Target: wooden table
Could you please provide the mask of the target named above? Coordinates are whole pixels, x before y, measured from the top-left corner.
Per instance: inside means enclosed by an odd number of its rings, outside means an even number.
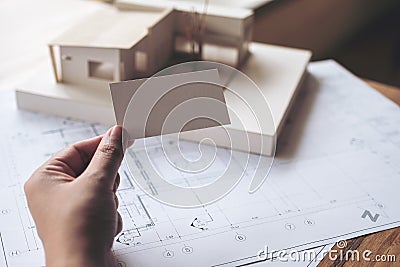
[[[399,266],[400,262],[400,227],[391,229],[347,240],[347,244],[342,250],[336,245],[331,249],[337,251],[336,253],[332,253],[332,255],[346,255],[346,252],[350,250],[357,250],[361,255],[364,251],[369,250],[372,252],[369,256],[370,259],[374,259],[376,255],[395,255],[396,261],[394,262],[370,262],[362,260],[362,255],[360,257],[360,261],[350,260],[342,259],[331,260],[327,254],[318,266],[320,267],[335,266],[341,266],[345,267],[356,266]],[[400,105],[400,88],[394,87],[364,79],[369,85],[399,105]]]

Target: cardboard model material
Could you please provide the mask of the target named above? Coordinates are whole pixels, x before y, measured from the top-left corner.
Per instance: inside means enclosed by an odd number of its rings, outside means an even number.
[[[212,144],[211,140],[219,146],[230,148],[234,145],[233,149],[265,155],[271,155],[275,152],[276,140],[283,126],[288,113],[293,103],[297,93],[302,84],[306,72],[306,68],[311,56],[311,52],[303,50],[272,46],[252,42],[251,47],[252,54],[246,63],[242,66],[241,71],[248,75],[259,88],[263,96],[268,102],[269,108],[266,104],[259,96],[241,85],[242,80],[233,78],[227,87],[237,88],[235,94],[228,90],[223,91],[229,112],[232,124],[217,128],[204,129],[191,132],[181,133],[181,138],[193,141],[208,143]],[[243,140],[242,142],[231,143],[228,139],[224,137],[223,131],[227,131],[232,139]],[[246,99],[247,105],[245,105],[242,99]],[[238,114],[235,117],[233,113]]]
[[[256,144],[251,145],[252,152],[270,155],[274,143],[270,140],[275,140],[283,126],[287,115],[299,89],[311,55],[309,51],[269,45],[258,43],[251,43],[249,47],[251,55],[241,70],[253,80],[262,91],[270,106],[275,124],[275,130],[261,132],[248,128],[249,136],[257,136],[257,141],[261,135],[265,143],[264,150],[260,152]],[[17,103],[20,108],[97,122],[108,125],[112,125],[116,123],[113,110],[111,95],[108,88],[87,90],[86,88],[68,84],[56,84],[52,81],[50,68],[39,70],[32,80],[19,87],[16,91]],[[227,106],[233,105],[231,97],[224,92]],[[187,135],[186,138],[193,140],[200,137]],[[190,131],[182,135],[190,134]],[[225,144],[217,144],[222,146]]]
[[[125,11],[110,7],[101,9],[78,23],[49,44],[49,49],[55,80],[60,83],[83,86],[87,88],[108,88],[108,83],[148,77],[165,67],[169,63],[175,52],[190,54],[196,45],[200,59],[218,61],[237,67],[244,62],[248,55],[248,44],[251,40],[252,36],[253,12],[246,9],[232,9],[232,12],[227,12],[220,8],[207,10],[207,14],[192,13],[191,9],[185,10],[175,10],[168,6],[156,9],[152,8],[132,8],[131,4],[125,2]],[[214,55],[215,47],[220,48],[225,47],[224,53],[230,56],[219,57]]]
[[[36,112],[41,112],[54,115],[84,120],[96,123],[99,123],[111,126],[115,124],[115,117],[112,111],[111,94],[107,88],[85,88],[76,85],[60,83],[54,83],[51,70],[51,66],[47,65],[43,65],[33,77],[20,85],[16,90],[16,99],[18,108]]]
[[[212,60],[221,62],[220,58],[209,56],[207,47],[211,46],[211,50],[215,46],[223,47],[227,50],[231,50],[232,55],[230,60],[222,62],[238,68],[246,59],[248,55],[248,45],[252,39],[252,28],[254,19],[252,10],[245,8],[213,5],[189,1],[156,1],[134,0],[116,0],[115,4],[120,10],[149,11],[158,11],[170,8],[174,9],[176,22],[174,30],[176,50],[182,52],[189,52],[190,46],[187,39],[188,29],[188,25],[191,25],[193,16],[197,14],[199,19],[205,25],[200,25],[203,29],[200,42],[205,46],[201,54],[202,60]]]
[[[137,139],[165,134],[169,134],[230,124],[230,121],[224,97],[223,91],[217,69],[209,70],[154,77],[147,79],[141,79],[110,84],[110,88],[112,97],[115,115],[118,124],[123,126],[127,131],[128,135]]]
[[[173,36],[175,21],[175,13],[170,9],[159,11],[139,11],[121,12],[114,8],[105,8],[96,12],[83,20],[51,42],[49,46],[55,77],[57,82],[79,85],[94,88],[108,88],[108,82],[125,80],[150,76],[164,66],[173,53]]]
[[[145,0],[117,0],[113,3],[120,9],[133,10],[158,11],[170,8],[186,12],[191,12],[194,10],[201,13],[202,12],[215,16],[223,17],[242,18],[242,19],[252,15],[252,10],[247,8],[240,7],[236,7],[233,5],[215,5],[213,1],[210,1],[206,7],[205,4],[206,1],[197,1],[161,0],[153,0],[149,1]]]

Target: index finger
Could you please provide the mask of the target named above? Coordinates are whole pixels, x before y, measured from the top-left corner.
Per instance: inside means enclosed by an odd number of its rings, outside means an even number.
[[[65,173],[76,178],[78,176],[85,170],[93,156],[103,136],[98,136],[92,138],[75,143],[63,149],[55,154],[46,164],[52,166],[57,167],[60,171]]]

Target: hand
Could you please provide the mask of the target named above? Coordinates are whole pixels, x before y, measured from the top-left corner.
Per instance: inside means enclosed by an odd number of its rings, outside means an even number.
[[[46,266],[83,266],[87,267],[94,266],[115,266],[115,260],[111,250],[114,238],[122,229],[122,219],[117,211],[118,200],[115,194],[120,181],[118,170],[123,157],[122,138],[122,130],[121,126],[114,126],[104,135],[76,143],[62,150],[56,154],[35,171],[26,183],[24,187],[29,207],[45,250],[46,258]]]

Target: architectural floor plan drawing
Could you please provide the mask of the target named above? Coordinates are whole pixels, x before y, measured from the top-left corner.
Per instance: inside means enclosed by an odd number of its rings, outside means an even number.
[[[142,158],[147,155],[170,182],[183,186],[199,186],[212,182],[216,175],[224,168],[227,150],[219,149],[212,166],[203,173],[193,175],[183,174],[169,167],[163,156],[159,138],[152,138],[145,154],[139,145],[129,150],[124,157],[130,157],[135,163],[135,167],[130,169],[124,163],[120,170],[122,181],[117,193],[120,204],[119,211],[123,217],[124,229],[116,238],[113,250],[118,257],[120,266],[236,266],[258,261],[257,253],[266,247],[275,250],[304,250],[356,236],[394,227],[400,225],[400,213],[397,206],[400,197],[396,191],[400,184],[400,110],[397,106],[365,85],[332,61],[310,64],[310,75],[279,141],[278,153],[268,178],[261,188],[253,194],[247,193],[253,168],[251,163],[246,169],[244,178],[227,196],[212,204],[196,208],[178,208],[159,203],[140,189],[133,179],[133,175],[147,175]],[[0,266],[44,266],[43,250],[27,207],[23,191],[23,184],[33,170],[56,151],[73,142],[105,132],[105,127],[88,123],[15,110],[13,94],[2,93],[0,112],[7,115],[2,118],[3,127],[0,131],[0,222]],[[182,151],[189,157],[198,157],[197,143],[182,142]],[[173,148],[176,144],[172,141],[165,143]]]

